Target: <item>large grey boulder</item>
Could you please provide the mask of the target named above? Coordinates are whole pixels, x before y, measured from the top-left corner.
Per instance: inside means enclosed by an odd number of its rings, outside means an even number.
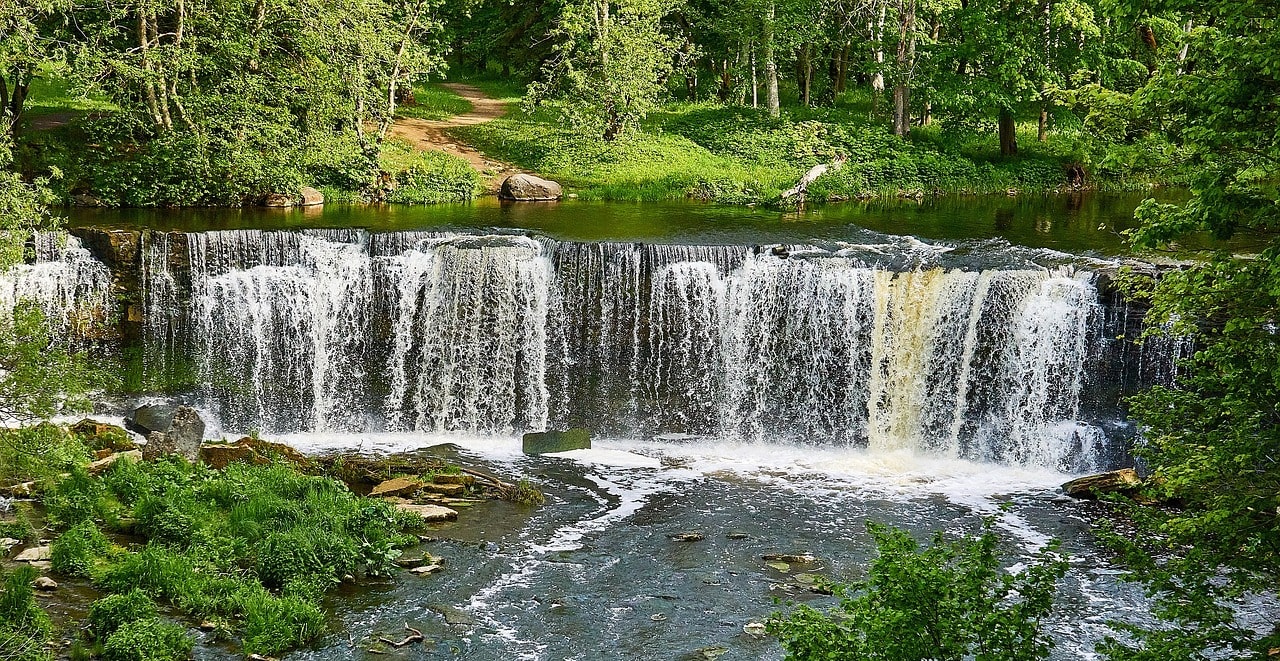
[[[529,433],[524,434],[522,441],[522,449],[525,454],[536,455],[555,453],[591,448],[590,434],[586,429],[575,428],[564,431],[553,431]]]
[[[131,417],[126,420],[126,424],[145,436],[149,435],[153,432],[167,432],[171,427],[176,413],[179,407],[175,404],[165,402],[145,405],[136,409]]]
[[[520,201],[548,201],[559,200],[563,195],[562,187],[556,182],[540,178],[533,175],[520,173],[512,175],[503,181],[499,194],[500,199]]]
[[[154,431],[148,434],[148,441],[143,450],[143,459],[150,461],[169,454],[176,454],[193,463],[199,459],[206,424],[192,407],[180,406],[175,411],[167,431]]]

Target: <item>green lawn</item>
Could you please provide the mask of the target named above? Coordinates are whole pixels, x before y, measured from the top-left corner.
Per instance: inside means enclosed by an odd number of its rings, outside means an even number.
[[[403,117],[430,120],[442,120],[469,112],[472,108],[471,103],[436,83],[426,83],[414,86],[414,103],[410,105],[402,105],[397,108],[397,115]]]

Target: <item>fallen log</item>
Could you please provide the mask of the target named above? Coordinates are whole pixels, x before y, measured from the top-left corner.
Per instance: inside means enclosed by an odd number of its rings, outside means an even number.
[[[804,175],[796,185],[782,194],[781,200],[786,202],[794,198],[799,202],[804,202],[808,186],[814,181],[825,174],[839,169],[848,160],[843,156],[838,156],[831,164],[820,164],[813,167]]]

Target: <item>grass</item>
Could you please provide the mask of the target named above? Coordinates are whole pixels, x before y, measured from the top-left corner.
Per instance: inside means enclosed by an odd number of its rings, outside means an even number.
[[[405,104],[397,107],[397,116],[427,120],[444,120],[457,115],[465,114],[472,109],[471,103],[444,87],[438,83],[427,83],[414,86],[414,101],[412,105]]]
[[[809,190],[809,200],[820,201],[961,193],[1048,192],[1067,187],[1066,165],[1093,160],[1081,133],[1064,120],[1065,127],[1044,144],[1037,140],[1034,121],[1019,125],[1020,155],[1002,159],[994,131],[947,131],[939,124],[915,128],[908,140],[890,134],[883,118],[873,112],[870,96],[849,93],[830,108],[785,107],[781,118],[771,119],[764,110],[707,103],[672,103],[647,118],[640,130],[612,144],[582,136],[547,112],[515,112],[495,122],[455,130],[458,135],[486,153],[558,180],[583,199],[641,201],[693,198],[738,204],[773,203],[811,167],[844,155],[848,164],[818,180]],[[1145,185],[1151,179],[1122,167],[1111,172],[1099,167],[1094,184],[1105,189]]]
[[[274,655],[305,644],[323,632],[326,620],[319,601],[329,589],[346,579],[389,575],[401,548],[417,540],[401,531],[419,525],[421,520],[401,514],[385,502],[357,497],[339,481],[302,474],[290,465],[234,464],[221,471],[171,458],[141,465],[121,459],[100,477],[90,477],[78,469],[51,488],[45,500],[51,519],[66,529],[53,543],[53,568],[63,574],[90,577],[96,587],[114,595],[94,604],[91,619],[105,658],[129,659],[130,649],[154,648],[151,658],[184,658],[190,648],[171,623],[148,616],[131,617],[128,613],[148,611],[151,600],[165,602],[193,617],[227,623],[225,628],[238,634],[245,654]],[[111,544],[97,525],[141,535],[146,544],[127,549]]]
[[[384,143],[380,157],[380,167],[389,174],[394,185],[387,195],[385,201],[404,204],[429,204],[470,200],[483,191],[483,177],[465,159],[439,151],[421,151],[402,141],[391,139]]]

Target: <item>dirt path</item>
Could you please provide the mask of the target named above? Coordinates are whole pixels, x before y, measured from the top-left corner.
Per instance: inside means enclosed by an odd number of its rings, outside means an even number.
[[[401,117],[396,119],[391,128],[391,134],[407,141],[418,149],[440,151],[455,155],[465,159],[478,171],[485,175],[490,189],[495,191],[507,174],[522,171],[514,166],[493,160],[474,148],[449,135],[449,129],[480,124],[502,117],[507,111],[507,103],[489,96],[476,87],[462,83],[443,83],[442,86],[468,101],[473,106],[470,112],[443,120],[428,120]]]

